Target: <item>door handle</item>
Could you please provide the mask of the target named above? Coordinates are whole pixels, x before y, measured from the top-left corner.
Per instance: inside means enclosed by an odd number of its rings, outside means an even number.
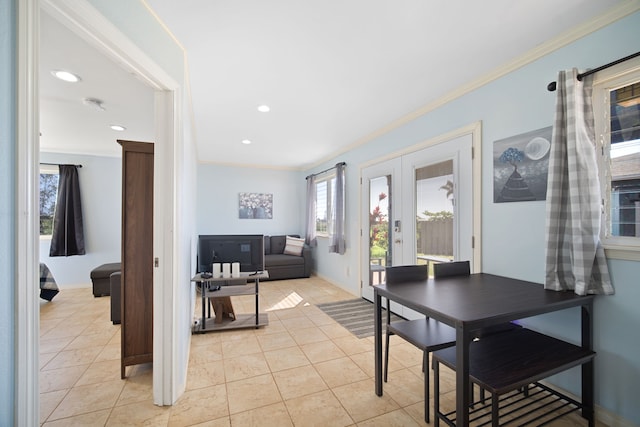
[[[394,242],[396,244],[401,244],[402,242],[402,240],[400,239],[395,239]]]

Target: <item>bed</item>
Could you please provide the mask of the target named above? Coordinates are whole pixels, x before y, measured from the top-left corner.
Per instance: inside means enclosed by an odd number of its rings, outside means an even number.
[[[40,263],[40,298],[50,301],[55,297],[59,291],[59,289],[53,276],[51,272],[45,263]]]

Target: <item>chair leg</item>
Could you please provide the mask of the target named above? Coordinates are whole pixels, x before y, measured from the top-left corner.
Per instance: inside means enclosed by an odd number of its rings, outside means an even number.
[[[432,363],[433,368],[434,372],[434,409],[435,427],[439,427],[439,420],[440,422],[439,416],[440,410],[439,405],[440,401],[439,396],[439,363],[434,359]]]
[[[384,382],[387,382],[388,371],[389,355],[389,350],[390,334],[388,329],[387,328],[386,335],[385,353],[384,374]]]
[[[387,327],[386,334],[386,340],[385,357],[384,378],[384,382],[387,382],[388,372],[389,351],[390,335],[389,330]],[[387,297],[387,314],[387,324],[388,326],[391,322],[391,318],[390,301]]]
[[[425,422],[430,424],[430,418],[429,395],[429,371],[428,360],[429,356],[427,351],[423,351],[423,362],[424,380],[424,384],[425,414]]]

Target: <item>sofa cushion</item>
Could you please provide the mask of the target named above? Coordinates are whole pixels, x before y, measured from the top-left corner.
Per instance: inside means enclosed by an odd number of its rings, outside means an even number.
[[[271,236],[270,249],[270,253],[273,254],[283,254],[285,246],[286,246],[286,236],[284,235],[280,235],[276,236]]]
[[[263,239],[264,241],[264,253],[265,255],[269,255],[271,252],[271,237],[265,234]]]
[[[296,256],[281,254],[271,254],[265,258],[265,267],[267,270],[271,267],[283,266],[300,265],[304,265],[305,259],[301,256]]]
[[[290,236],[286,236],[286,244],[283,253],[287,255],[301,256],[304,245],[304,239],[292,237]]]

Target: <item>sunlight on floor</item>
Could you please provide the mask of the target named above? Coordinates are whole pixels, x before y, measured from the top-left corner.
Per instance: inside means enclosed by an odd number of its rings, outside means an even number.
[[[303,298],[299,294],[295,292],[292,292],[280,301],[272,306],[266,309],[267,312],[271,311],[287,309],[294,308],[303,302]],[[309,302],[302,305],[305,306],[309,306]]]

